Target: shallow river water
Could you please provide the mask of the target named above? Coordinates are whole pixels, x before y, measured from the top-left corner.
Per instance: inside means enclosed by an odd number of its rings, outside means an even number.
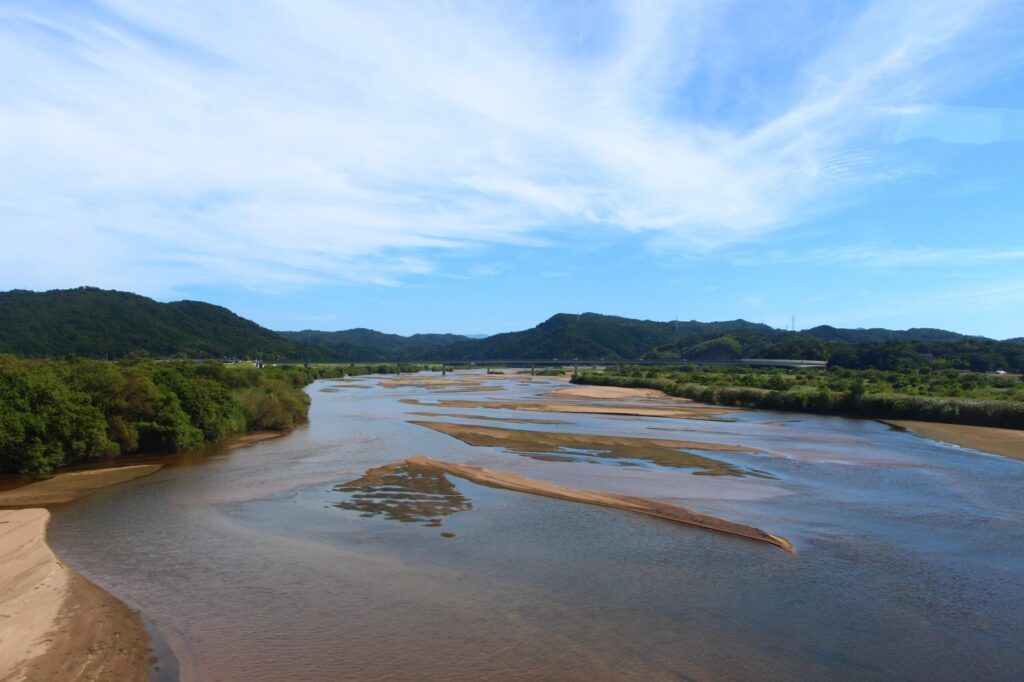
[[[1024,463],[927,441],[871,421],[752,411],[729,413],[721,421],[441,407],[436,400],[534,400],[565,383],[550,379],[493,378],[474,393],[446,387],[385,387],[372,377],[312,384],[310,423],[285,437],[202,458],[180,459],[152,476],[102,492],[55,512],[48,538],[58,554],[85,575],[146,615],[174,649],[183,680],[473,679],[1021,680],[1024,674]],[[773,546],[609,509],[483,487],[457,478],[397,473],[379,482],[345,485],[377,466],[419,454],[506,471],[575,487],[651,497],[756,526],[791,540],[795,556]],[[555,457],[470,445],[412,420],[571,433],[681,440],[750,446],[757,452],[693,451],[752,475],[718,476],[585,450],[564,450]],[[451,414],[558,421],[541,425],[475,420]],[[658,405],[659,400],[631,399],[636,405]]]

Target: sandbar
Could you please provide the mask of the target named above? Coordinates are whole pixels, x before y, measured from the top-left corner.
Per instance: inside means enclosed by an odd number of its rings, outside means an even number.
[[[676,400],[683,402],[693,402],[688,399],[680,398],[673,398],[661,391],[653,389],[633,388],[609,386],[575,386],[553,390],[544,397],[556,398],[618,399],[638,397],[643,398],[658,398]]]
[[[45,509],[0,510],[0,679],[13,681],[28,680],[108,680],[143,681],[147,679],[152,656],[148,635],[139,615],[58,560],[45,542],[45,530],[51,514]]]
[[[454,413],[436,413],[421,411],[415,411],[407,413],[415,416],[438,417],[445,417],[476,420],[523,424],[551,425],[564,424],[567,423],[559,420],[547,419],[511,418],[481,415]]]
[[[537,431],[440,422],[411,421],[410,423],[444,433],[472,446],[500,447],[538,459],[553,461],[577,461],[581,451],[599,459],[630,459],[643,460],[660,466],[699,469],[707,475],[754,476],[764,478],[773,478],[769,473],[734,466],[725,462],[685,450],[737,452],[758,452],[746,446],[704,442]]]
[[[775,545],[791,553],[796,553],[792,545],[786,538],[770,534],[759,528],[700,513],[684,507],[645,498],[571,488],[513,474],[460,464],[435,460],[422,456],[415,457],[383,467],[370,472],[393,471],[405,467],[448,474],[477,484],[530,494],[633,512]]]
[[[419,377],[412,376],[392,379],[382,379],[377,383],[382,387],[388,388],[407,387],[442,387],[465,386],[478,386],[482,384],[482,380],[461,378],[457,377],[448,378],[428,377]]]
[[[998,455],[1005,457],[1024,461],[1024,430],[907,420],[879,420],[888,424],[906,429],[915,435],[925,438]]]
[[[564,403],[517,401],[484,401],[445,399],[429,402],[409,398],[400,400],[400,403],[449,408],[481,408],[563,413],[597,414],[684,419],[703,419],[735,411],[736,408],[727,408],[694,404],[671,406],[646,406],[622,404],[614,405],[595,403]]]
[[[49,479],[35,482],[15,489],[0,492],[0,507],[5,508],[44,507],[64,504],[103,488],[152,474],[162,467],[158,464],[142,464],[136,465],[59,473]]]
[[[255,431],[229,438],[226,442],[225,449],[232,450],[248,446],[256,443],[289,435],[289,431]]]

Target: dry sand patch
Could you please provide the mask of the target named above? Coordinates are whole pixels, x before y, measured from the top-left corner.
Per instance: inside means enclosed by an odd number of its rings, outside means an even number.
[[[524,424],[551,425],[564,424],[568,422],[558,420],[548,419],[511,418],[474,414],[446,413],[436,413],[421,411],[408,412],[409,415],[431,417],[443,417],[511,423]]]
[[[632,388],[608,386],[574,386],[565,388],[560,388],[545,394],[545,398],[568,399],[578,398],[591,399],[654,398],[675,400],[686,403],[693,402],[684,398],[674,398],[661,391],[652,389]]]
[[[233,437],[228,440],[225,446],[227,450],[232,450],[242,448],[256,443],[281,437],[288,435],[289,432],[283,431],[256,431]]]
[[[59,561],[44,541],[49,512],[43,509],[0,510],[0,669],[0,680],[109,680],[142,681],[147,679],[151,656],[149,637],[139,615]]]
[[[409,387],[471,387],[480,386],[483,382],[482,380],[454,377],[450,378],[432,377],[406,376],[389,379],[382,379],[377,383],[381,386],[386,388]]]
[[[904,428],[917,436],[1024,461],[1024,430],[905,420],[880,420],[885,423]]]
[[[0,492],[0,507],[14,508],[59,505],[106,487],[152,474],[162,467],[157,464],[142,464],[128,466],[59,473],[52,478],[36,482],[14,489]]]

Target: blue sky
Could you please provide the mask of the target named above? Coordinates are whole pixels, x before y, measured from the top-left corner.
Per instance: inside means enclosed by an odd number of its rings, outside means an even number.
[[[194,2],[112,2],[0,2],[0,288],[46,289],[90,285],[134,291],[162,300],[192,298],[214,302],[275,329],[371,327],[391,332],[491,333],[531,327],[554,313],[591,311],[652,319],[748,319],[778,326],[933,326],[1003,338],[1024,334],[1024,5],[1018,2],[598,2]]]

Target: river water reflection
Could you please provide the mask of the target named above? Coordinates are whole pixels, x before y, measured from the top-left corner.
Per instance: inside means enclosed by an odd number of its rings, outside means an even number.
[[[563,383],[550,379],[486,378],[469,387],[380,385],[377,378],[314,383],[310,424],[285,437],[166,469],[56,511],[49,535],[55,550],[86,576],[146,613],[175,649],[183,678],[193,680],[432,679],[839,679],[862,680],[1020,679],[1024,656],[1024,464],[925,441],[874,422],[751,411],[708,420],[524,411],[441,406],[442,400],[535,401]],[[612,510],[482,487],[457,478],[400,469],[368,476],[369,470],[418,454],[546,479],[557,484],[662,499],[787,536],[797,548],[796,556],[762,544]],[[731,470],[763,473],[757,476],[701,476],[702,469],[602,457],[594,448],[528,457],[494,445],[473,445],[410,421],[470,424],[607,438],[649,438],[746,447],[752,451],[696,449]]]

